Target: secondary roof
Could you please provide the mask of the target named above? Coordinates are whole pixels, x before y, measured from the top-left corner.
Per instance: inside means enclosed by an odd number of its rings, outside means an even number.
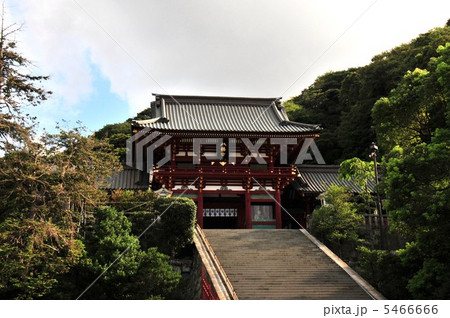
[[[335,185],[344,187],[355,193],[363,192],[364,190],[351,180],[344,180],[339,178],[339,166],[335,165],[299,165],[298,168],[301,176],[292,183],[294,189],[307,193],[324,193],[331,185]],[[375,192],[375,180],[369,179],[368,182],[368,188],[371,192]]]

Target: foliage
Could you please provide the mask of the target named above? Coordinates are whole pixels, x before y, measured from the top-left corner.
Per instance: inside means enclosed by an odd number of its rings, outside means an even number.
[[[448,71],[450,63],[450,43],[437,49],[438,56],[431,59],[428,64],[428,70],[417,70],[406,74],[398,87],[391,91],[388,97],[380,100],[374,108],[374,116],[379,139],[388,152],[384,159],[386,172],[383,183],[392,227],[410,242],[405,249],[399,251],[399,256],[403,263],[408,264],[409,272],[407,288],[413,298],[420,299],[447,299],[450,294],[450,279],[448,279],[450,247],[447,237],[450,227],[449,215],[450,209],[450,176],[448,165],[450,158],[450,128],[449,124],[450,104],[449,94],[450,86]]]
[[[95,137],[102,140],[107,140],[114,148],[121,162],[125,162],[126,158],[126,140],[132,136],[131,127],[131,120],[143,120],[151,118],[151,108],[147,108],[137,114],[134,118],[129,118],[125,121],[121,123],[109,124],[106,125],[96,132],[95,133]]]
[[[141,212],[149,213],[153,213],[153,204],[156,198],[155,194],[149,190],[144,191],[142,190],[119,190],[114,190],[111,194],[109,204],[113,204],[114,207],[119,211],[127,212],[131,215]]]
[[[429,143],[434,132],[437,127],[443,127],[445,120],[445,105],[441,92],[436,92],[435,80],[427,70],[416,69],[412,72],[408,71],[396,88],[392,90],[388,97],[382,98],[376,102],[373,111],[374,124],[381,144],[387,151],[398,145],[403,147],[416,145],[424,142]]]
[[[346,189],[332,184],[329,189],[325,192],[325,200],[326,204],[315,210],[312,215],[311,222],[311,229],[313,234],[318,236],[322,241],[331,246],[334,250],[338,250],[340,255],[342,245],[347,242],[354,244],[360,243],[358,231],[363,222],[363,217],[356,213],[356,209],[354,203],[350,202],[351,195]]]
[[[78,232],[81,224],[86,218],[87,213],[103,195],[98,189],[99,181],[107,176],[116,166],[115,158],[107,145],[92,138],[82,136],[80,127],[51,135],[46,134],[39,140],[33,133],[35,118],[23,114],[24,106],[36,106],[48,97],[50,92],[38,86],[40,82],[49,78],[28,73],[30,62],[17,51],[16,41],[11,39],[19,29],[12,25],[4,27],[2,14],[0,37],[0,148],[3,155],[0,159],[0,291],[1,298],[11,298],[24,299],[44,297],[55,285],[57,275],[66,273],[70,266],[77,263],[83,252],[83,244],[79,241]]]
[[[386,166],[387,174],[384,180],[386,190],[387,204],[392,222],[392,226],[410,241],[414,243],[414,249],[407,248],[408,255],[413,253],[418,260],[416,264],[416,275],[409,281],[408,288],[415,298],[421,298],[450,296],[448,273],[450,261],[450,245],[446,238],[450,230],[449,214],[450,210],[450,175],[448,168],[448,162],[450,158],[450,129],[438,129],[429,144],[421,144],[403,151],[399,148],[392,154]],[[437,265],[433,269],[432,264]]]
[[[293,100],[288,100],[283,103],[283,107],[285,107],[286,112],[289,118],[305,118],[308,116],[307,115],[304,110],[304,107],[301,106],[293,102]]]
[[[7,298],[33,298],[45,295],[56,281],[55,276],[67,271],[69,266],[77,262],[82,252],[82,245],[78,240],[78,233],[81,224],[103,196],[102,192],[98,189],[99,181],[107,175],[115,166],[115,159],[108,146],[90,137],[82,137],[78,129],[67,131],[61,130],[59,134],[45,136],[41,143],[27,143],[27,148],[8,152],[0,161],[0,218],[0,222],[1,292]]]
[[[325,74],[317,78],[313,84],[302,92],[302,94],[287,101],[284,105],[291,120],[315,124],[321,124],[324,130],[322,131],[321,136],[317,141],[317,146],[321,149],[327,149],[322,152],[325,161],[329,163],[334,161],[334,158],[341,156],[342,150],[334,139],[339,120],[340,115],[343,110],[343,105],[339,103],[339,98],[341,83],[349,72],[343,71],[341,72],[333,72]]]
[[[1,281],[2,294],[7,298],[34,298],[44,296],[56,282],[56,275],[67,272],[69,266],[77,262],[82,252],[82,245],[77,238],[80,223],[86,219],[87,213],[102,197],[102,192],[98,190],[99,180],[105,177],[114,166],[115,159],[107,146],[89,137],[81,137],[79,129],[68,131],[61,130],[58,135],[46,135],[40,143],[27,143],[27,148],[6,153],[0,160],[0,207],[2,223],[0,227],[1,265],[2,272]]]
[[[151,112],[151,108],[147,108],[137,114],[134,118],[136,120],[144,120],[152,118]]]
[[[384,296],[388,299],[410,299],[411,296],[406,287],[408,281],[406,273],[408,269],[402,262],[398,254],[389,251],[381,250],[372,250],[364,246],[358,247],[359,257],[358,268],[359,266],[359,273]]]
[[[397,148],[396,156],[392,155],[386,166],[387,175],[384,181],[387,191],[387,206],[390,210],[392,219],[395,223],[396,227],[409,237],[415,237],[418,229],[423,228],[428,234],[436,226],[443,225],[448,216],[450,175],[447,168],[450,155],[450,147],[448,142],[450,135],[448,130],[438,130],[437,135],[430,144],[422,144],[407,152]]]
[[[106,207],[95,211],[96,218],[95,223],[90,230],[86,232],[86,253],[82,261],[72,269],[71,273],[61,279],[62,283],[55,293],[55,297],[66,298],[76,298],[98,277],[102,275],[100,279],[82,295],[81,299],[160,299],[169,295],[177,285],[180,279],[180,274],[174,271],[168,261],[169,257],[158,252],[156,248],[150,248],[146,250],[141,250],[137,237],[131,234],[131,223],[122,212],[117,212],[114,208]]]
[[[440,46],[444,46],[446,42],[450,42],[450,26],[441,28],[436,28],[419,36],[409,43],[401,45],[387,52],[382,53],[374,57],[369,65],[344,71],[330,72],[317,78],[315,82],[298,96],[294,97],[285,103],[291,120],[322,125],[324,129],[317,143],[327,163],[338,163],[347,158],[355,157],[362,158],[367,158],[369,144],[375,140],[375,132],[373,128],[372,109],[374,105],[380,98],[388,96],[391,90],[397,87],[408,70],[413,74],[415,69],[426,69],[430,60],[443,54],[435,50]],[[439,107],[439,100],[437,94],[433,94],[433,86],[428,86],[425,91],[434,98],[435,107]],[[441,64],[441,77],[448,81],[449,73],[446,64]],[[389,125],[390,116],[386,115],[383,120],[383,124]],[[434,119],[439,120],[439,114],[435,113]],[[422,100],[426,100],[427,96],[421,96]],[[417,77],[415,73],[411,80]],[[435,125],[432,121],[430,125]]]
[[[126,140],[132,136],[131,127],[131,120],[142,120],[151,118],[151,108],[147,108],[137,114],[134,118],[130,118],[123,122],[122,123],[108,124],[103,127],[95,133],[95,137],[102,140],[107,140],[113,147],[121,162],[125,162],[127,149],[126,146]]]
[[[157,246],[160,251],[170,256],[175,256],[185,247],[193,242],[193,235],[196,217],[196,205],[191,199],[183,198],[158,198],[154,203],[154,213],[143,213],[130,217],[133,222],[133,234],[140,235],[150,224],[154,224],[141,238],[141,242],[143,246]]]
[[[374,179],[374,164],[371,162],[364,161],[358,158],[352,158],[341,162],[339,170],[339,179],[350,180],[357,185],[366,192],[370,191],[369,186],[369,180]]]
[[[349,180],[356,185],[360,187],[362,191],[356,194],[356,196],[361,199],[355,201],[362,202],[357,204],[357,211],[364,213],[372,214],[375,207],[375,203],[373,194],[369,186],[369,180],[374,180],[375,173],[374,170],[374,164],[371,162],[364,161],[358,158],[353,158],[341,162],[339,170],[339,179]]]
[[[435,258],[426,258],[421,269],[409,280],[407,287],[409,291],[413,294],[415,299],[438,299],[447,300],[450,293],[450,281],[448,278],[449,265]]]
[[[13,36],[20,28],[14,24],[4,27],[4,12],[2,12],[0,32],[0,150],[4,151],[11,148],[17,147],[17,143],[30,140],[30,130],[33,125],[32,120],[27,114],[23,115],[23,110],[25,106],[35,106],[39,104],[52,93],[36,85],[49,78],[46,76],[34,75],[27,72],[30,68],[31,62],[20,54],[17,50],[17,42]]]
[[[446,118],[446,123],[447,127],[450,127],[450,41],[443,46],[442,45],[438,47],[437,52],[440,56],[435,59],[433,59],[431,64],[435,71],[434,76],[442,91],[446,104],[447,109],[445,114]]]
[[[101,281],[93,286],[91,298],[136,299],[161,298],[170,294],[181,278],[169,265],[167,256],[157,252],[156,248],[140,249],[137,238],[131,234],[131,224],[124,215],[110,208],[97,210],[96,220],[92,228],[86,228],[86,224],[92,224],[93,212],[106,198],[106,193],[100,190],[104,180],[120,167],[112,147],[118,147],[125,138],[125,133],[120,136],[123,125],[107,140],[84,136],[85,130],[80,127],[65,130],[60,128],[58,134],[43,134],[41,138],[35,136],[32,129],[37,120],[22,113],[25,106],[36,106],[51,93],[36,85],[47,77],[27,74],[29,61],[16,51],[16,41],[8,39],[17,31],[13,25],[5,28],[2,24],[0,38],[0,150],[2,154],[0,161],[0,298],[28,299],[45,298],[75,298],[124,251],[124,255],[106,272]],[[151,204],[154,198],[152,193],[138,193],[133,195],[140,200],[149,199]],[[123,202],[122,208],[131,203]]]
[[[383,160],[384,175],[381,187],[384,191],[392,229],[399,233],[409,241],[406,248],[394,254],[377,251],[361,251],[361,262],[367,265],[370,260],[384,265],[390,279],[382,280],[375,271],[371,271],[372,281],[390,297],[436,298],[448,299],[450,292],[450,282],[448,278],[450,247],[446,236],[450,229],[449,213],[450,209],[450,179],[448,164],[450,157],[450,43],[450,29],[448,25],[443,28],[437,28],[419,36],[411,42],[374,57],[370,65],[349,71],[337,93],[342,110],[336,133],[331,139],[342,148],[342,154],[334,159],[338,161],[349,156],[366,157],[369,145],[376,133],[381,152],[385,154]],[[325,103],[333,99],[322,100],[328,83],[334,83],[333,78],[328,75],[317,80],[314,87],[316,97],[307,102],[298,102],[311,94],[311,88],[293,100],[304,112],[323,111],[312,105]],[[343,164],[343,177],[350,178],[355,173],[368,176],[370,172],[356,158]],[[394,286],[399,286],[397,294]]]
[[[131,137],[131,133],[130,122],[126,120],[126,122],[114,124],[108,124],[106,125],[94,134],[96,138],[103,140],[107,140],[113,147],[121,162],[125,162],[126,154],[126,140]]]
[[[136,237],[131,234],[131,222],[121,213],[112,208],[108,208],[97,211],[96,222],[93,231],[89,233],[86,239],[86,249],[92,261],[92,267],[96,274],[103,271],[127,248],[127,252],[106,272],[99,285],[92,292],[95,298],[114,299],[146,299],[156,297],[163,297],[169,294],[177,284],[180,278],[179,274],[173,271],[172,267],[168,264],[168,257],[156,251],[156,248],[151,248],[144,252],[139,247],[139,242]]]
[[[183,248],[193,242],[193,230],[195,225],[196,205],[192,200],[184,198],[160,198],[156,199],[155,194],[151,191],[132,191],[114,190],[111,195],[111,203],[115,206],[117,210],[127,212],[127,216],[132,224],[132,232],[134,236],[139,236],[145,231],[147,227],[153,224],[151,228],[140,237],[140,242],[144,249],[151,247],[157,247],[160,251],[173,257],[177,255]]]
[[[9,217],[0,223],[0,299],[29,299],[41,297],[48,293],[53,287],[56,282],[56,275],[68,271],[68,266],[77,262],[81,256],[83,247],[80,241],[75,238],[71,229],[62,228],[50,221],[39,219],[35,220],[18,215],[17,217]]]
[[[66,219],[73,221],[81,222],[86,216],[86,212],[97,206],[98,202],[104,199],[104,193],[98,189],[104,180],[111,172],[120,169],[117,160],[109,145],[94,138],[82,136],[83,128],[75,128],[70,130],[62,130],[57,134],[48,134],[43,136],[40,143],[28,143],[26,148],[20,151],[13,151],[5,154],[4,158],[0,158],[0,184],[2,185],[0,193],[0,201],[3,207],[1,217],[16,211],[31,218],[50,217],[56,222]]]

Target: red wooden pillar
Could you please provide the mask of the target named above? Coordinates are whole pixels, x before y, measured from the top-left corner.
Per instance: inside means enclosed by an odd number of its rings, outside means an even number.
[[[245,195],[245,220],[247,230],[252,228],[252,223],[251,204],[251,198],[250,189],[247,189]]]
[[[203,195],[202,188],[200,188],[198,189],[197,198],[197,222],[200,227],[203,228]]]
[[[281,205],[281,194],[279,189],[277,189],[275,195],[275,201],[276,199],[275,206],[275,211],[276,223],[276,227],[277,229],[281,229],[282,228],[282,224]]]
[[[310,215],[312,211],[312,206],[311,197],[307,196],[309,197],[305,197],[306,209],[306,215]]]

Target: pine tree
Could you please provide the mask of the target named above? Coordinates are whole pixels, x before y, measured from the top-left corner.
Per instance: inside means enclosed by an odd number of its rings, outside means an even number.
[[[2,14],[0,18],[0,150],[6,151],[14,149],[19,145],[28,142],[32,134],[32,129],[35,124],[35,119],[23,112],[26,106],[37,106],[49,96],[51,93],[38,85],[49,78],[48,76],[30,74],[29,69],[32,65],[31,61],[24,57],[17,49],[17,41],[14,36],[22,28],[14,24],[5,25],[5,11],[2,5]]]

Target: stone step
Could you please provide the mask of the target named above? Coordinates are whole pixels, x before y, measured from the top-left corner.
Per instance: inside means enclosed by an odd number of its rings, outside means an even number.
[[[318,248],[311,240],[298,230],[244,230],[204,230],[205,235],[213,249],[240,299],[372,299],[349,275]]]

